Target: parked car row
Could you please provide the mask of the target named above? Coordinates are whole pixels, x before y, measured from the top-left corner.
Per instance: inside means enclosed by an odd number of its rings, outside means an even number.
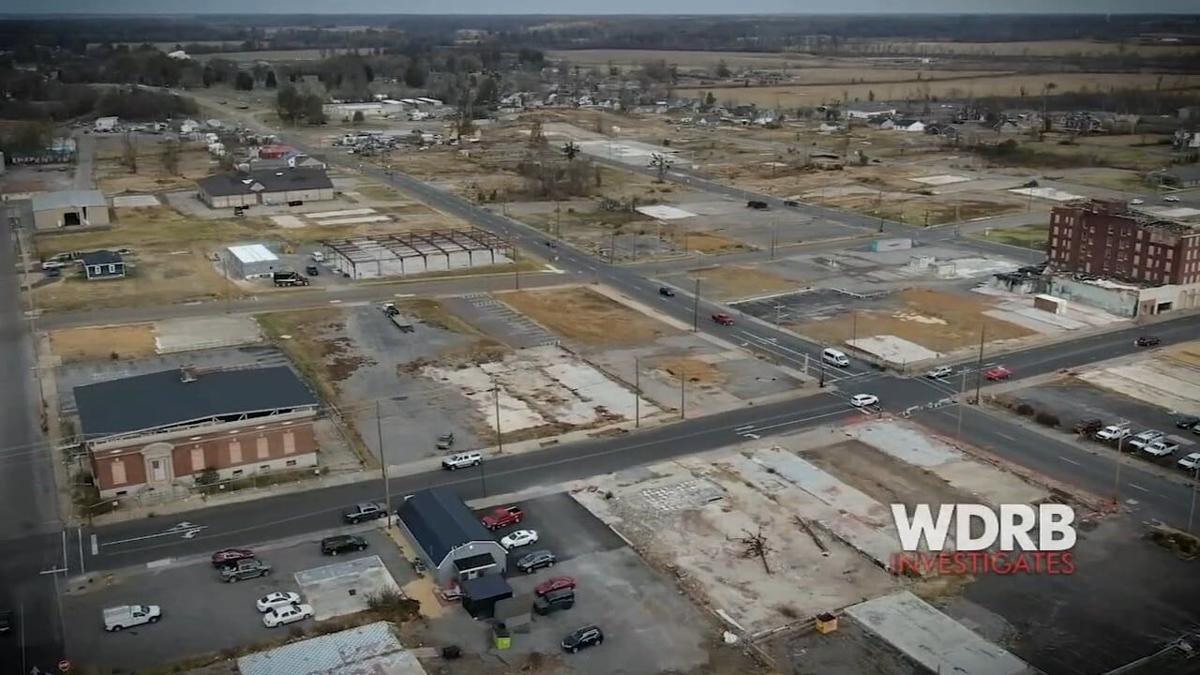
[[[1137,452],[1150,459],[1160,460],[1164,458],[1173,456],[1180,451],[1181,445],[1162,431],[1154,429],[1145,429],[1135,434],[1127,422],[1105,425],[1098,418],[1081,419],[1074,427],[1074,431],[1085,436],[1089,436],[1098,441],[1115,445],[1119,450]],[[1190,453],[1175,463],[1179,469],[1194,472],[1200,464],[1200,453]],[[1200,435],[1200,419],[1192,417],[1181,417],[1176,420],[1176,428],[1190,430],[1196,435]]]

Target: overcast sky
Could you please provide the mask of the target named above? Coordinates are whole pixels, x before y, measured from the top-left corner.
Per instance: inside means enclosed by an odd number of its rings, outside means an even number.
[[[1152,13],[1159,12],[1200,13],[1200,4],[1195,0],[1003,0],[824,0],[535,0],[279,0],[4,0],[0,5],[0,13],[77,13],[100,14],[125,13],[148,14],[251,13],[282,13],[469,14],[754,14],[785,13],[806,14],[867,12],[890,13]]]

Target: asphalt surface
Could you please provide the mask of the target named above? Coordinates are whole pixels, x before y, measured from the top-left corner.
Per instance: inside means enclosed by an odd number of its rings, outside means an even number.
[[[0,608],[12,611],[18,624],[13,634],[0,639],[0,673],[27,673],[35,666],[50,673],[62,656],[61,622],[57,602],[57,584],[62,574],[42,573],[62,567],[62,532],[51,456],[39,429],[39,399],[32,375],[35,361],[20,292],[19,276],[13,273],[19,261],[19,247],[11,230],[0,233],[0,269],[10,271],[0,275],[0,389],[3,393],[3,403],[0,407],[0,438],[4,439],[0,453],[0,506],[7,516],[0,520]]]

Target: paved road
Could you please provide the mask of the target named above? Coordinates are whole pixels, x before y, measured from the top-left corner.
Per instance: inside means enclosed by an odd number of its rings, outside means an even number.
[[[28,672],[28,667],[51,668],[62,655],[61,623],[57,610],[56,576],[40,574],[61,565],[61,526],[51,457],[38,427],[40,400],[32,381],[34,359],[17,276],[18,246],[7,226],[0,235],[0,331],[0,389],[3,393],[3,403],[0,407],[0,436],[3,440],[0,455],[0,508],[6,515],[0,522],[0,607],[14,611],[18,619],[17,635],[0,640],[0,673]]]
[[[829,392],[789,401],[744,408],[613,438],[595,439],[487,461],[481,468],[454,473],[436,471],[391,479],[391,492],[396,500],[408,492],[437,485],[450,486],[467,499],[543,486],[726,446],[749,438],[748,434],[764,438],[818,425],[860,419],[863,414],[847,405],[845,392]],[[119,568],[166,558],[199,554],[226,546],[250,545],[283,537],[298,536],[338,526],[338,510],[351,503],[384,496],[381,481],[372,481],[187,512],[177,517],[135,521],[87,530],[84,557],[88,570]],[[1001,457],[1103,496],[1111,496],[1117,483],[1115,466],[1071,444],[1060,442],[969,406],[962,410],[962,438]],[[1010,355],[1004,360],[1021,376],[1032,376],[1133,352],[1132,329]],[[1123,466],[1120,477],[1121,498],[1134,499],[1139,518],[1156,518],[1181,527],[1186,523],[1190,494],[1188,486],[1163,480],[1141,468]],[[953,388],[948,383],[898,378],[875,373],[862,376],[861,382],[882,397],[883,407],[892,412],[944,398]],[[913,418],[952,438],[958,434],[958,406],[949,406],[916,413]],[[1169,343],[1200,337],[1200,321],[1183,319],[1155,326],[1155,332]],[[189,528],[175,528],[181,522],[204,528],[184,538]],[[73,571],[79,571],[76,559],[71,561]]]

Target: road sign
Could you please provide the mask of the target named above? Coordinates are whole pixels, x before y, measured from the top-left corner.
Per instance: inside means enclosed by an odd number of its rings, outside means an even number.
[[[59,671],[63,673],[67,673],[71,670],[72,666],[71,662],[67,659],[63,659],[58,662],[57,666]]]

